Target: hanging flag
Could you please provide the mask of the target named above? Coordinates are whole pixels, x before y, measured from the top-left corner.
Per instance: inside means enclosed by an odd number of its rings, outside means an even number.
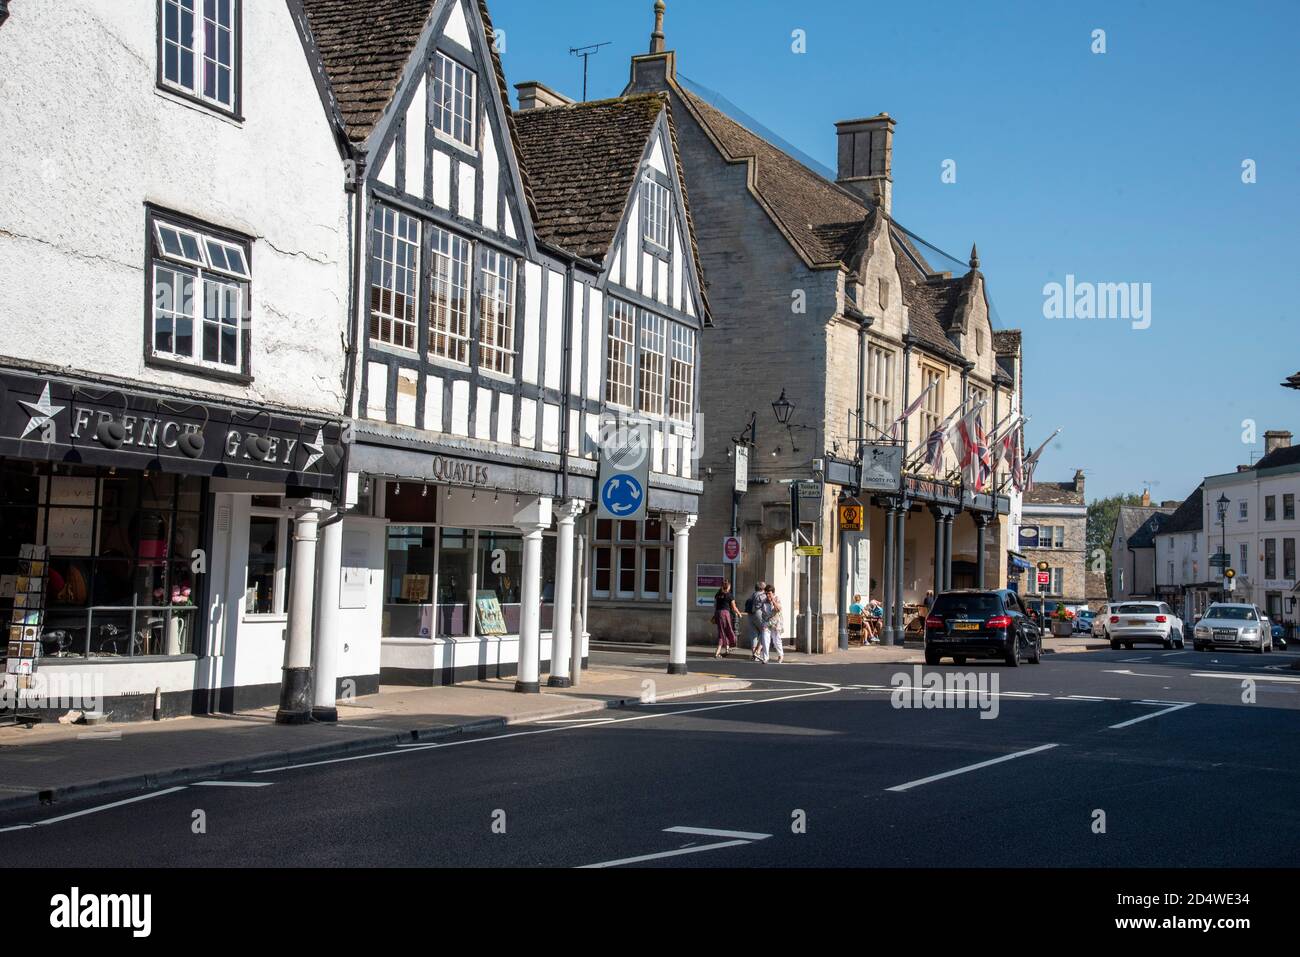
[[[1025,489],[1025,476],[1022,452],[1023,442],[1023,430],[1017,430],[1011,459],[1011,476],[1013,485],[1018,493],[1024,493]]]
[[[1023,461],[1024,483],[1024,492],[1032,491],[1033,485],[1033,473],[1039,458],[1050,442],[1062,431],[1058,428],[1030,455]]]
[[[916,412],[920,409],[929,393],[938,385],[939,379],[934,379],[930,383],[892,424],[889,433],[890,440],[896,440],[899,427]]]
[[[963,483],[977,493],[985,490],[989,472],[989,453],[986,435],[983,428],[981,413],[984,403],[980,403],[958,422],[955,428],[957,432],[955,449],[961,468]]]

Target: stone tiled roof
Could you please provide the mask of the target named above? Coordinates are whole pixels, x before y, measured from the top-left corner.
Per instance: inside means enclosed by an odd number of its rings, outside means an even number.
[[[679,89],[681,95],[732,163],[752,160],[754,189],[790,240],[809,262],[816,266],[828,266],[846,261],[873,208],[855,194],[829,181],[691,92]]]
[[[1028,505],[1085,505],[1084,493],[1077,490],[1075,481],[1057,482],[1040,482],[1035,478],[1033,488],[1024,493],[1023,502]]]
[[[823,177],[698,96],[680,87],[676,88],[729,162],[750,162],[752,190],[802,257],[816,268],[843,265],[852,269],[864,235],[872,231],[881,212],[864,198]],[[909,311],[912,335],[927,349],[950,361],[960,363],[967,360],[946,334],[958,325],[963,298],[973,286],[974,272],[958,279],[936,273],[902,229],[891,221],[888,228],[903,279],[902,298]]]
[[[601,263],[616,234],[636,181],[639,163],[657,119],[667,105],[667,95],[653,93],[608,100],[521,111],[515,116],[524,163],[529,169],[538,211],[537,228],[539,238]]]
[[[374,131],[397,92],[404,71],[438,0],[368,0],[363,6],[354,0],[300,0],[348,141],[357,145],[364,143]],[[507,131],[517,157],[520,151],[507,86],[498,50],[492,41],[493,26],[485,0],[477,0],[491,56],[491,64],[506,119]],[[536,213],[527,171],[521,168],[522,184],[530,213]]]
[[[670,101],[666,93],[643,93],[607,100],[520,111],[515,116],[523,165],[527,167],[535,201],[535,221],[538,238],[601,264],[611,248],[636,183],[641,159],[659,116],[666,112],[676,171],[687,216],[687,236],[698,277],[703,275]],[[701,289],[700,315],[706,323],[709,316],[707,298]]]
[[[1131,547],[1140,548],[1153,547],[1155,535],[1175,509],[1152,506],[1121,506],[1117,520],[1117,531],[1122,542]]]
[[[1169,534],[1198,531],[1203,528],[1203,500],[1204,486],[1201,485],[1187,498],[1160,528],[1161,534]]]

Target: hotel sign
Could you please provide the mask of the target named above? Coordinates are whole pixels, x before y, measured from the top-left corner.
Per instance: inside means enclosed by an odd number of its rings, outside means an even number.
[[[958,506],[962,505],[962,495],[960,486],[936,480],[926,479],[913,476],[904,476],[903,483],[903,490],[906,496],[921,501]]]
[[[195,400],[185,395],[165,397],[110,387],[89,386],[54,377],[0,372],[0,455],[44,461],[143,469],[273,482],[322,489],[334,489],[342,451],[339,424],[253,409],[241,409]]]

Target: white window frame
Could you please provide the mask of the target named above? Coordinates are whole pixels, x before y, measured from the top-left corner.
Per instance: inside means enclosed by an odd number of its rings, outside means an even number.
[[[868,346],[867,373],[865,384],[865,411],[867,422],[878,434],[886,434],[894,421],[893,404],[896,361],[896,354],[893,350],[872,343]],[[924,431],[927,438],[932,428]]]
[[[232,374],[246,375],[247,363],[245,337],[249,321],[249,294],[251,279],[247,252],[244,247],[206,231],[154,215],[150,275],[152,298],[149,317],[149,357]],[[183,317],[189,318],[191,349],[188,354],[176,351],[176,321]],[[217,326],[218,359],[206,359],[203,354],[204,332],[211,325]],[[233,325],[234,337],[234,362],[221,361],[222,331]],[[159,319],[166,317],[172,325],[172,346],[170,350],[159,348]],[[175,282],[166,280],[161,273],[183,278],[186,291],[178,300]],[[164,307],[160,293],[165,284],[172,292],[169,307]],[[216,316],[208,316],[209,301],[220,306]],[[230,301],[236,304],[233,317],[225,313]]]
[[[440,51],[436,51],[434,65],[434,95],[433,124],[436,136],[475,151],[477,142],[477,74],[475,70]],[[450,83],[450,99],[445,93]],[[462,124],[461,130],[456,129],[458,123]],[[468,90],[464,83],[468,79]]]
[[[1238,520],[1243,522],[1248,521],[1249,515],[1249,501],[1244,499],[1239,502],[1239,518]]]
[[[669,376],[669,393],[668,414],[670,418],[682,422],[690,422],[693,414],[695,366],[695,330],[675,322],[671,328],[671,346]]]
[[[642,221],[643,226],[642,233],[645,240],[666,251],[668,250],[670,223],[670,194],[668,188],[660,184],[648,170],[642,179],[642,204],[643,208]]]
[[[935,387],[929,391],[921,411],[921,441],[926,440],[944,419],[943,402],[946,376],[944,372],[934,367],[922,365],[920,369],[921,389],[930,388],[931,382],[935,383]]]
[[[515,358],[515,310],[516,264],[511,255],[480,245],[479,260],[481,274],[479,296],[480,309],[478,342],[480,371],[513,378]]]
[[[470,240],[436,226],[430,226],[433,255],[431,266],[429,316],[429,354],[463,366],[470,363],[470,310],[474,261],[473,244]],[[455,297],[459,297],[460,309],[454,308]]]
[[[160,0],[158,22],[158,75],[160,85],[231,113],[238,112],[240,94],[241,48],[242,0]],[[209,49],[208,31],[205,26],[213,24],[214,35],[227,34],[229,47],[229,63],[218,60],[219,49]],[[222,71],[229,72],[228,100],[219,96],[219,82]],[[210,62],[214,67],[214,90],[210,95],[206,90],[206,69]],[[187,45],[182,28],[182,14],[187,12],[191,19],[191,27]],[[176,54],[176,76],[168,76],[168,53],[174,49]],[[178,33],[175,39],[168,36],[168,19],[173,10]],[[183,64],[187,59],[192,73],[192,84],[187,85],[183,78]],[[224,19],[220,16],[224,4],[228,16]]]
[[[622,301],[610,296],[607,312],[606,378],[605,399],[607,404],[628,410],[632,409],[636,396],[634,390],[635,350],[637,331],[637,309]]]
[[[387,205],[377,204],[374,210],[371,241],[367,331],[369,341],[408,351],[418,350],[418,304],[420,293],[420,259],[422,222],[417,218]],[[389,326],[390,336],[382,335],[385,322]],[[388,295],[390,306],[384,309],[383,296]],[[404,333],[400,340],[396,339],[399,328]],[[404,300],[404,308],[399,309],[398,300]],[[380,295],[379,303],[375,301],[376,291]]]
[[[639,348],[637,358],[637,408],[642,414],[660,417],[665,413],[665,401],[668,343],[666,319],[646,310],[640,310],[638,325]]]

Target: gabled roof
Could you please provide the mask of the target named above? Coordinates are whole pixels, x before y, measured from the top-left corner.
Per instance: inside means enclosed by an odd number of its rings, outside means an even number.
[[[1027,505],[1085,505],[1084,492],[1078,490],[1074,480],[1063,482],[1039,482],[1036,478],[1032,488],[1024,493],[1023,502]]]
[[[540,239],[601,263],[616,236],[637,178],[640,161],[656,123],[668,103],[666,94],[648,93],[613,99],[520,111],[515,117],[524,164],[528,167],[537,205],[537,232]]]
[[[313,44],[327,80],[337,122],[342,124],[341,134],[356,147],[365,144],[391,106],[407,66],[439,0],[369,0],[363,5],[354,0],[296,0],[303,8]],[[516,157],[521,155],[503,69],[486,0],[466,0],[477,3],[509,137]],[[535,218],[535,205],[527,172],[520,163],[520,174],[528,210]]]
[[[1160,529],[1161,534],[1170,534],[1201,531],[1204,525],[1203,512],[1203,503],[1204,485],[1202,484],[1183,502],[1163,524]]]
[[[1016,356],[1020,354],[1022,343],[1022,330],[1017,329],[1009,330],[995,330],[992,334],[993,345],[996,353],[1000,356]]]
[[[1153,547],[1155,535],[1174,509],[1152,506],[1126,506],[1120,507],[1117,519],[1116,532],[1122,542],[1129,547],[1140,548]]]

